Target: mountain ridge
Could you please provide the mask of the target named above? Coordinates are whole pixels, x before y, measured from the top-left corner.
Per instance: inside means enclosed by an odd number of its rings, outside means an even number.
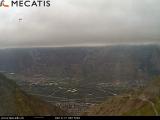
[[[160,57],[160,47],[156,45],[147,45],[145,46],[120,46],[98,47],[84,47],[72,48],[39,48],[17,49],[10,49],[0,50],[0,71],[2,71],[24,75],[25,77],[29,76],[34,77],[34,75],[39,75],[46,76],[52,78],[59,79],[63,79],[67,78],[80,81],[89,83],[92,82],[105,82],[120,83],[130,85],[135,85],[146,82],[150,80],[155,76],[157,76],[160,72],[160,65],[159,61]]]

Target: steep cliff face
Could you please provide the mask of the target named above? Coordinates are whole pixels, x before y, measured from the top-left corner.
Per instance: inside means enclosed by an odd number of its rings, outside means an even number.
[[[113,97],[105,102],[99,105],[92,107],[87,111],[82,114],[85,115],[91,115],[96,116],[98,115],[103,116],[110,115],[108,116],[115,115],[113,116],[123,115],[127,115],[136,116],[134,115],[141,116],[141,115],[148,116],[159,116],[160,114],[160,78],[156,78],[156,80],[153,80],[145,89],[132,93],[119,96]]]
[[[0,50],[0,70],[3,71],[11,72],[28,75],[43,74],[41,75],[59,78],[66,78],[68,77],[72,79],[88,82],[88,83],[93,82],[101,81],[106,82],[113,82],[117,83],[122,82],[135,83],[139,84],[139,83],[150,79],[154,76],[158,75],[160,72],[160,65],[159,61],[160,57],[160,46],[154,46],[148,45],[150,46],[115,46],[105,47],[75,48],[43,48],[21,49],[10,49]]]
[[[36,97],[25,94],[24,92],[20,90],[18,86],[11,80],[5,77],[4,75],[0,74],[0,116],[20,115],[25,116],[29,116],[33,115],[38,116],[58,115],[66,115],[66,113],[60,109],[43,101]]]

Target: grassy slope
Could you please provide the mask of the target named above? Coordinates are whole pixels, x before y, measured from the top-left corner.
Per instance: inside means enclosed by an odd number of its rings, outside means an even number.
[[[43,116],[56,115],[66,115],[66,112],[65,112],[60,109],[41,100],[37,97],[28,95],[19,89],[19,87],[11,80],[7,78],[1,74],[0,75],[0,115],[20,115],[24,116],[33,115]]]
[[[116,116],[120,115],[131,116],[150,116],[160,115],[160,77],[149,84],[149,86],[147,87],[142,91],[138,93],[139,92],[135,92],[135,93],[131,95],[127,94],[127,95],[116,96],[111,98],[105,102],[99,105],[91,107],[89,110],[81,114],[86,115],[97,115],[106,116],[104,115],[113,116],[111,115]]]

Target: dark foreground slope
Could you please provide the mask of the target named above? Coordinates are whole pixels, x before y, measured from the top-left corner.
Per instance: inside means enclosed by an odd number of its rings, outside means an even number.
[[[133,93],[119,96],[112,97],[112,98],[101,104],[93,107],[84,113],[82,114],[85,115],[96,115],[104,116],[108,115],[109,116],[114,115],[112,116],[123,115],[127,115],[135,116],[133,115],[140,116],[149,116],[151,115],[156,116],[160,115],[160,78],[157,79],[153,81],[152,81],[148,87],[141,91],[142,90]]]
[[[31,115],[41,116],[56,115],[65,115],[65,112],[64,112],[58,108],[40,100],[37,98],[33,96],[30,96],[26,94],[18,88],[18,86],[11,80],[5,77],[4,75],[0,74],[0,116],[20,115],[24,116]]]

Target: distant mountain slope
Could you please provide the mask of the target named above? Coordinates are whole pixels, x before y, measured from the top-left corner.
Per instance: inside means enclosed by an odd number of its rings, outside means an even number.
[[[117,116],[118,115],[134,115],[138,116],[142,115],[147,116],[153,115],[156,116],[160,115],[160,78],[158,78],[150,83],[150,85],[142,91],[136,92],[133,94],[129,94],[118,96],[113,97],[105,102],[99,105],[95,106],[91,108],[82,115],[101,115],[99,116],[113,115]]]
[[[129,46],[118,46],[96,47],[90,47],[56,48],[38,48],[16,49],[8,49],[0,50],[0,71],[4,71],[13,73],[22,74],[27,76],[31,76],[40,74],[45,76],[50,77],[58,79],[64,79],[68,78],[76,81],[77,80],[82,82],[83,85],[84,81],[86,84],[92,82],[105,82],[120,83],[124,84],[125,83],[129,85],[139,85],[148,80],[152,79],[153,76],[159,75],[160,71],[160,61],[159,63],[160,55],[160,46],[153,45]]]
[[[24,92],[20,90],[18,86],[11,80],[7,78],[3,75],[0,72],[0,116],[20,115],[25,116],[30,115],[28,116],[34,115],[38,116],[59,115],[66,115],[66,113],[58,108],[40,100],[37,98],[36,97],[25,94]]]

